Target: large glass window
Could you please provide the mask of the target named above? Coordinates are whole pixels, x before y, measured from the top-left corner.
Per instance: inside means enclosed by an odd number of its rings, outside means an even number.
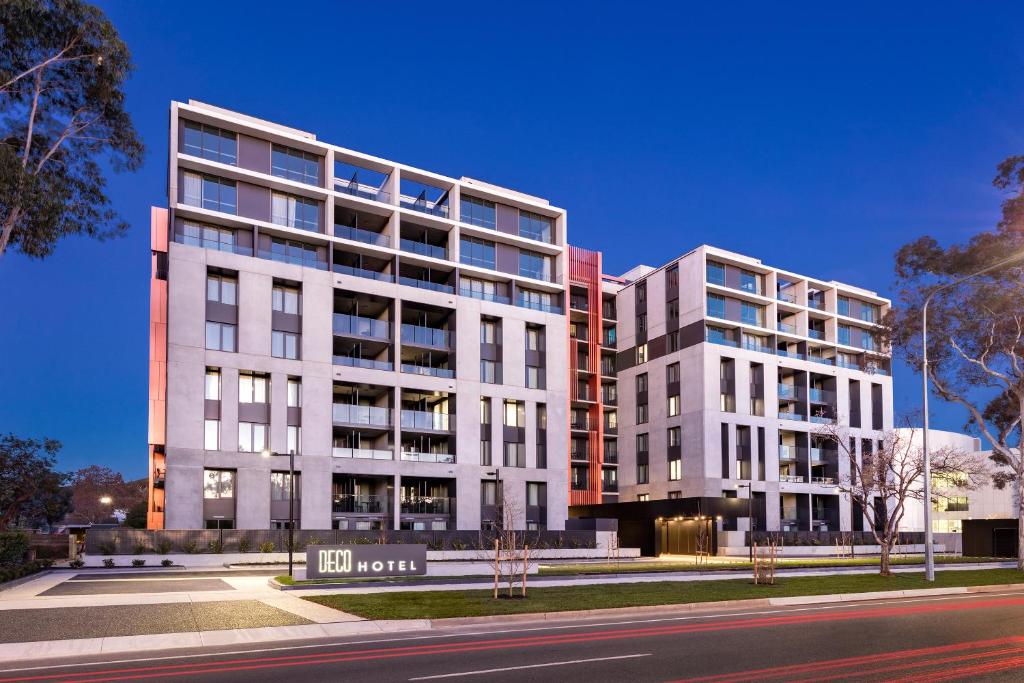
[[[552,243],[552,219],[545,216],[527,211],[520,210],[519,217],[519,233],[521,237],[549,243]]]
[[[676,395],[677,396],[670,396],[668,399],[668,417],[678,416],[680,413],[680,396]]]
[[[681,459],[677,458],[669,460],[669,480],[673,481],[677,481],[681,479]]]
[[[207,300],[232,306],[237,305],[237,280],[232,277],[210,273],[207,278]]]
[[[528,325],[526,328],[526,349],[530,351],[544,351],[544,330],[543,326]]]
[[[238,452],[250,452],[257,453],[267,448],[267,441],[268,425],[259,423],[238,422]]]
[[[301,315],[301,290],[297,288],[275,285],[272,290],[272,310],[284,313]]]
[[[301,427],[297,425],[288,425],[286,432],[286,447],[288,453],[297,454],[301,453]]]
[[[865,321],[875,323],[879,322],[880,317],[878,305],[865,303],[860,303],[860,318]]]
[[[712,261],[708,261],[706,267],[706,279],[708,283],[724,286],[725,284],[725,265]]]
[[[272,149],[272,175],[309,184],[319,185],[319,157],[312,153],[275,144]]]
[[[521,401],[511,400],[504,400],[504,425],[510,427],[525,427],[525,403]]]
[[[495,206],[494,202],[467,195],[462,195],[460,200],[461,208],[461,222],[488,228],[495,228],[496,224],[495,215]]]
[[[267,258],[271,260],[321,269],[326,269],[326,262],[319,257],[318,250],[316,246],[288,240],[273,238],[271,242],[271,252],[261,251],[259,255],[263,258]]]
[[[677,447],[681,445],[681,428],[677,426],[667,429],[667,443],[668,447]]]
[[[287,406],[291,408],[299,408],[302,404],[302,387],[300,379],[290,377],[287,381]]]
[[[204,498],[209,499],[215,499],[230,498],[234,497],[234,478],[235,472],[232,470],[220,470],[206,469],[204,472]]]
[[[516,442],[504,442],[504,467],[525,467],[525,444]]]
[[[649,450],[649,435],[646,433],[636,434],[636,451],[639,453],[647,453]]]
[[[649,483],[649,465],[646,463],[637,463],[637,484],[645,484]]]
[[[216,227],[185,221],[180,226],[176,231],[176,241],[182,244],[235,253],[246,253],[251,255],[251,249],[241,249],[237,243],[237,236],[234,230]]]
[[[849,325],[840,324],[837,328],[837,339],[838,343],[849,346],[851,342],[851,329]]]
[[[464,264],[491,269],[495,269],[496,260],[495,259],[496,248],[494,242],[473,237],[464,237],[460,238],[460,262]]]
[[[527,250],[520,250],[519,261],[519,275],[535,279],[547,281],[551,281],[551,260],[548,256]]]
[[[293,359],[298,359],[300,354],[300,334],[276,330],[272,330],[272,356],[276,358]]]
[[[219,450],[220,446],[220,421],[213,419],[206,419],[204,422],[204,446],[205,450]]]
[[[213,368],[206,369],[205,384],[205,400],[221,400],[221,374],[219,369]]]
[[[236,352],[236,326],[232,324],[206,321],[206,349],[232,352]]]
[[[837,313],[840,315],[849,316],[850,312],[850,298],[843,296],[838,296],[837,301]]]
[[[319,232],[319,203],[311,199],[278,193],[274,193],[272,197],[272,220],[274,224],[317,232]]]
[[[271,500],[276,501],[288,501],[290,492],[290,481],[291,477],[288,472],[271,472]],[[297,472],[295,476],[294,497],[296,500],[300,499],[301,476]]]
[[[239,403],[267,403],[269,394],[269,378],[263,375],[259,375],[249,372],[239,373]]]
[[[235,181],[189,172],[184,172],[183,177],[183,204],[233,214],[237,214],[237,194]]]
[[[747,324],[755,325],[763,327],[763,317],[762,308],[758,305],[746,302],[741,302],[741,321]]]
[[[714,317],[724,319],[726,314],[725,309],[725,298],[721,296],[713,294],[707,294],[707,315],[710,317]]]
[[[235,133],[212,126],[189,121],[185,121],[183,147],[185,153],[194,156],[230,165],[237,165],[237,137]]]
[[[761,281],[761,276],[750,271],[742,270],[740,274],[740,288],[746,291],[756,294],[762,294]]]

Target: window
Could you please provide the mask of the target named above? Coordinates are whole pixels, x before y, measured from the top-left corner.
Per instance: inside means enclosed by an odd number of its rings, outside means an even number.
[[[851,343],[851,328],[849,325],[839,324],[837,328],[837,339],[838,343],[849,346]]]
[[[218,470],[206,469],[204,472],[204,499],[221,499],[234,497],[234,471],[230,470]]]
[[[206,321],[206,348],[209,350],[216,350],[230,352],[236,352],[236,325],[230,324]]]
[[[636,449],[637,453],[647,453],[649,450],[649,435],[646,433],[636,434]]]
[[[237,214],[237,197],[236,182],[218,178],[214,176],[204,175],[185,171],[183,175],[183,204],[226,213]]]
[[[681,444],[681,427],[672,427],[667,430],[667,443],[668,447],[679,447]]]
[[[309,184],[319,185],[319,157],[315,154],[275,144],[272,148],[271,171],[274,176]]]
[[[495,344],[499,343],[497,329],[498,325],[496,321],[487,319],[482,319],[480,329],[480,344]]]
[[[666,318],[669,320],[673,320],[679,318],[679,303],[677,299],[674,299],[666,304]]]
[[[725,412],[735,412],[735,396],[730,393],[720,393],[720,411]]]
[[[547,416],[546,405],[542,403],[538,403],[536,406],[537,430],[547,430]]]
[[[526,505],[532,507],[546,507],[546,487],[544,483],[527,482],[526,487]]]
[[[874,337],[870,333],[866,332],[862,332],[860,340],[860,347],[866,350],[872,351],[875,350],[875,346]]]
[[[301,452],[301,427],[296,425],[287,425],[287,452],[297,454]]]
[[[706,279],[708,283],[725,286],[725,266],[719,263],[708,261],[706,265]]]
[[[644,312],[644,314],[639,314],[636,319],[636,329],[638,333],[646,331],[647,325],[647,316]]]
[[[204,423],[204,450],[220,450],[220,420],[206,419]]]
[[[637,501],[640,502],[646,502],[650,500],[650,494],[646,493],[642,493],[637,495]]]
[[[637,285],[636,290],[636,304],[642,304],[646,302],[646,282],[642,282]]]
[[[481,359],[480,364],[480,381],[486,383],[494,384],[497,383],[497,363],[492,360]]]
[[[287,383],[287,407],[294,408],[300,408],[302,405],[302,387],[301,380],[294,378],[288,378]]]
[[[213,368],[207,368],[205,378],[205,399],[219,401],[221,398],[221,373],[219,369]]]
[[[679,269],[678,265],[673,265],[672,267],[666,270],[666,289],[670,291],[678,290],[679,278]]]
[[[526,388],[537,389],[545,389],[545,372],[543,368],[532,366],[526,366],[526,380],[525,384]]]
[[[667,348],[669,353],[675,352],[679,350],[679,332],[672,332],[666,335],[667,339]]]
[[[761,294],[760,277],[756,274],[750,271],[742,270],[740,274],[740,289],[756,294]]]
[[[636,390],[638,394],[648,391],[648,377],[647,373],[643,373],[636,376]]]
[[[526,211],[520,210],[519,217],[519,235],[526,238],[549,243],[552,243],[552,219],[541,215]]]
[[[290,314],[301,315],[301,290],[297,288],[275,285],[272,290],[272,309],[275,311]]]
[[[472,278],[462,277],[460,280],[460,293],[464,295],[483,300],[493,301],[497,300],[497,288],[494,282]],[[503,302],[508,303],[507,298],[502,298]]]
[[[967,496],[953,496],[951,497],[944,497],[940,498],[933,503],[933,510],[941,512],[969,512],[969,500]]]
[[[640,485],[649,483],[649,465],[646,463],[638,463],[636,467],[637,479],[637,484]]]
[[[185,120],[184,125],[184,132],[183,149],[186,154],[229,165],[237,165],[237,139],[235,133],[212,126]]]
[[[460,262],[465,264],[494,270],[496,266],[495,255],[495,242],[473,237],[464,236],[460,238]]]
[[[668,416],[671,417],[678,416],[680,413],[680,396],[676,395],[677,396],[670,396],[668,399]]]
[[[561,307],[552,303],[552,298],[551,294],[527,289],[518,289],[519,296],[517,301],[520,306],[536,310],[561,312]]]
[[[249,372],[241,372],[239,375],[239,403],[267,403],[269,394],[269,378],[264,375],[259,375]]]
[[[879,306],[862,302],[860,304],[860,316],[861,320],[874,323],[877,323],[879,319]]]
[[[571,490],[588,490],[588,468],[583,465],[575,465],[571,467]]]
[[[551,281],[551,258],[542,254],[526,250],[521,249],[519,257],[519,275],[535,279],[547,281]]]
[[[669,459],[669,481],[677,481],[681,479],[681,459],[677,458]]]
[[[537,352],[544,351],[544,329],[542,326],[528,325],[526,328],[526,349],[530,351],[535,351]]]
[[[525,444],[516,442],[504,442],[504,467],[525,467]]]
[[[480,400],[480,421],[482,425],[491,425],[491,399],[488,397],[482,397]]]
[[[495,203],[487,200],[467,195],[462,195],[460,201],[460,217],[462,222],[470,224],[493,229],[496,225],[495,216]]]
[[[480,465],[488,467],[492,465],[492,455],[491,440],[480,440]]]
[[[636,347],[636,364],[642,364],[647,362],[647,354],[648,348],[646,343],[640,345]]]
[[[212,273],[207,275],[207,300],[213,302],[233,306],[237,305],[237,280],[232,277]]]
[[[176,241],[183,244],[233,253],[247,253],[251,256],[251,249],[241,249],[237,243],[237,236],[234,230],[210,226],[192,222],[184,221],[176,231]]]
[[[721,296],[713,294],[707,294],[707,316],[725,319],[725,298]]]
[[[741,302],[741,322],[752,325],[763,326],[763,315],[761,306],[746,302]]]
[[[681,499],[682,497],[682,492],[680,491],[671,491],[669,492],[668,493],[668,499],[672,500],[673,499]]]
[[[667,366],[666,371],[666,380],[668,384],[680,382],[680,363],[674,363]]]
[[[521,401],[511,400],[504,400],[504,425],[508,427],[525,427],[525,403]]]
[[[276,358],[293,359],[298,359],[300,354],[300,334],[276,330],[272,330],[272,344],[271,355]]]
[[[271,222],[278,225],[319,232],[319,203],[315,200],[274,192],[272,198],[272,213]]]
[[[270,481],[271,485],[271,501],[289,501],[290,495],[291,475],[287,472],[272,472]],[[296,472],[294,486],[294,497],[297,501],[301,496],[300,492],[301,482],[301,475]]]
[[[238,422],[238,452],[259,452],[267,448],[267,434],[268,428],[267,424],[244,422]]]
[[[850,299],[845,296],[838,296],[837,301],[837,313],[840,315],[849,316],[850,312]]]
[[[648,422],[648,404],[644,403],[645,404],[638,404],[636,407],[636,420],[637,424],[644,424]]]

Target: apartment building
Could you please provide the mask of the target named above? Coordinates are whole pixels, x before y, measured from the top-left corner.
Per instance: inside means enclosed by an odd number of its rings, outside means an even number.
[[[569,346],[570,442],[569,460],[570,476],[569,505],[599,504],[618,501],[618,422],[617,413],[618,391],[615,366],[617,341],[615,295],[621,287],[621,280],[602,273],[602,258],[600,252],[569,246]]]
[[[616,294],[617,338],[619,497],[623,502],[679,498],[752,498],[754,530],[785,531],[865,530],[865,519],[850,498],[837,492],[836,483],[850,469],[835,447],[819,435],[824,425],[840,424],[860,454],[878,446],[883,431],[893,427],[891,360],[872,335],[891,302],[868,290],[766,266],[760,260],[704,245],[657,269],[641,266],[622,276],[626,282]],[[723,531],[750,529],[748,518],[721,520]]]
[[[568,495],[569,355],[565,304],[566,212],[546,200],[464,177],[452,178],[326,143],[309,133],[193,101],[171,104],[167,208],[153,210],[150,378],[150,528],[280,528],[288,524],[288,492],[294,482],[299,529],[477,529],[494,525],[500,499],[518,528],[564,529]],[[296,481],[289,481],[289,454],[294,453]]]

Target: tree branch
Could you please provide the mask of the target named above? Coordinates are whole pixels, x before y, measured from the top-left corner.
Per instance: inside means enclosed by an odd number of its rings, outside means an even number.
[[[44,69],[51,64],[61,61],[71,61],[85,57],[92,57],[95,55],[83,55],[71,58],[67,60],[62,60],[63,56],[77,44],[82,34],[77,34],[72,39],[60,52],[37,64],[11,79],[2,85],[0,85],[0,93],[4,93],[14,84],[24,78],[40,70]]]

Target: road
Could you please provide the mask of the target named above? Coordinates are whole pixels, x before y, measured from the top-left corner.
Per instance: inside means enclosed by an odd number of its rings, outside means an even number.
[[[752,610],[726,610],[585,621],[493,623],[356,639],[286,643],[196,651],[177,650],[140,655],[0,665],[0,683],[47,681],[97,682],[131,680],[254,681],[492,681],[557,680],[561,683],[615,680],[738,683],[744,681],[887,681],[1024,680],[1024,591],[970,596],[952,596]]]

